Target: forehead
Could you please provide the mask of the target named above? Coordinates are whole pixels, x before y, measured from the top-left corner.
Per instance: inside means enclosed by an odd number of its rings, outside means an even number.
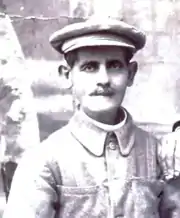
[[[79,62],[88,61],[88,60],[91,61],[99,61],[103,59],[104,60],[112,60],[116,59],[117,60],[124,61],[125,59],[125,53],[124,49],[120,47],[110,46],[99,46],[95,47],[86,47],[78,49],[77,53]]]

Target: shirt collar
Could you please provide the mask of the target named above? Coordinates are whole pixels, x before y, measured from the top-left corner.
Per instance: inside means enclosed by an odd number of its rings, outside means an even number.
[[[115,125],[109,125],[98,122],[94,120],[89,117],[83,112],[81,110],[76,112],[72,118],[71,119],[69,123],[70,130],[74,137],[88,150],[92,153],[97,156],[101,156],[103,154],[104,148],[105,143],[108,137],[111,133],[114,133],[117,138],[117,139],[121,154],[125,156],[129,154],[133,146],[135,137],[134,131],[134,124],[130,115],[123,107],[124,113],[125,111],[125,116],[124,120],[119,123]]]

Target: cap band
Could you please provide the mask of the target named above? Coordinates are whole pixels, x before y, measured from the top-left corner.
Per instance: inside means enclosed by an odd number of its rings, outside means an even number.
[[[135,47],[132,42],[129,41],[129,40],[119,36],[111,34],[106,34],[102,33],[104,34],[89,34],[84,36],[80,36],[76,38],[70,39],[64,42],[61,49],[63,54],[73,50],[83,47],[92,46],[113,46],[126,47],[132,50],[133,53],[135,51]]]

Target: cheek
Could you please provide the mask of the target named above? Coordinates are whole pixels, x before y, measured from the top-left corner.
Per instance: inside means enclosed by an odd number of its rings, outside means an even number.
[[[73,79],[73,86],[76,93],[77,94],[80,96],[91,93],[93,89],[94,85],[92,78],[93,77],[91,77],[87,75],[82,75],[80,72],[78,76],[74,76]]]
[[[120,90],[126,88],[128,84],[128,75],[129,74],[125,73],[118,74],[120,73],[113,75],[111,79],[112,85],[115,89],[119,89]]]

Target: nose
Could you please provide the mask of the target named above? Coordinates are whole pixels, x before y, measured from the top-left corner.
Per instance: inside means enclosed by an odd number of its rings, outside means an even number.
[[[106,67],[103,65],[101,65],[101,67],[99,69],[97,81],[97,85],[105,85],[109,84],[110,80],[109,82],[109,77]]]

